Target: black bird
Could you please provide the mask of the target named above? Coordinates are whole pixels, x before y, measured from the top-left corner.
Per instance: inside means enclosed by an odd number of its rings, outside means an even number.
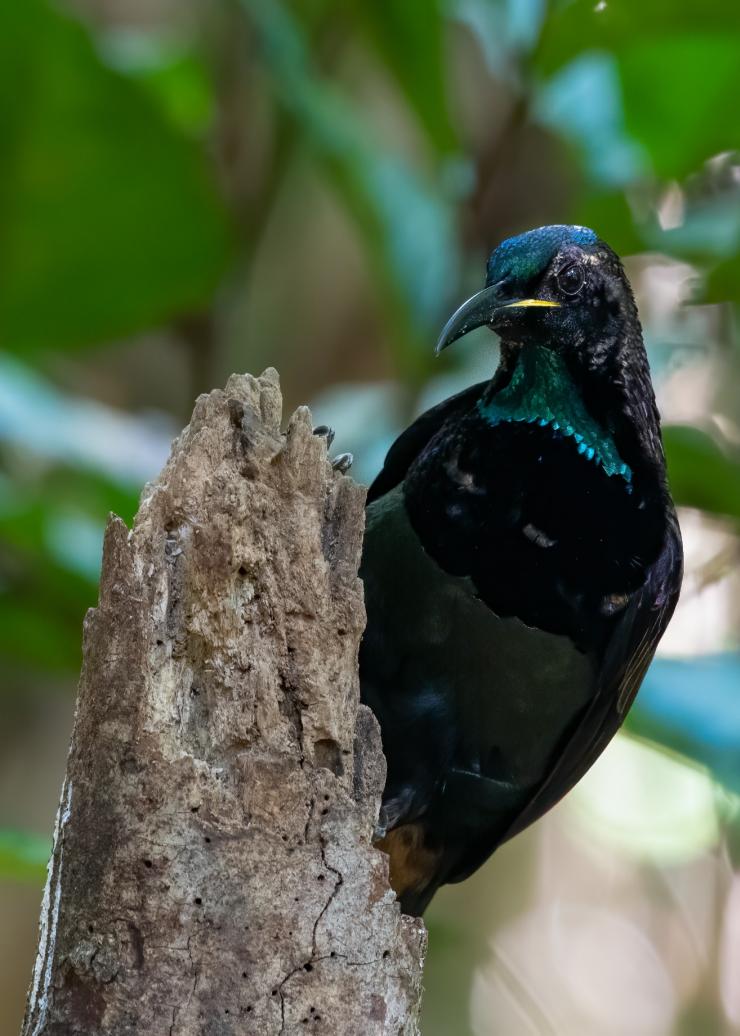
[[[390,858],[391,880],[405,912],[420,915],[440,885],[465,879],[499,846],[549,810],[585,773],[621,725],[676,604],[682,576],[681,537],[667,484],[658,413],[634,298],[618,256],[588,228],[562,225],[539,228],[503,242],[488,259],[486,287],[457,310],[443,330],[438,351],[482,324],[500,335],[500,363],[491,380],[473,386],[424,413],[396,440],[369,492],[362,567],[368,622],[360,653],[361,693],[380,721],[388,771],[377,836]]]

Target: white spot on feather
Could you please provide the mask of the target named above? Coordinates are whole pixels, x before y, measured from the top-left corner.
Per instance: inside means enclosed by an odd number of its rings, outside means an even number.
[[[549,548],[557,544],[557,540],[549,537],[541,530],[537,529],[532,523],[527,523],[522,530],[525,537],[538,546],[542,548]]]

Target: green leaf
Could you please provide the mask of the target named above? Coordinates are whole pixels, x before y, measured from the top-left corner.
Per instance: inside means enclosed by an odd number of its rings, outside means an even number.
[[[652,0],[647,4],[634,0],[595,4],[590,0],[558,3],[546,20],[540,44],[533,61],[538,74],[557,79],[568,71],[552,75],[564,66],[587,60],[615,60],[621,86],[624,126],[630,140],[649,156],[654,172],[665,178],[683,177],[715,154],[738,147],[736,101],[740,88],[740,5],[714,0],[688,0],[677,5],[669,0]],[[607,106],[601,115],[607,120],[614,120],[614,113]],[[573,108],[573,120],[576,125],[581,117],[580,108]],[[596,98],[582,102],[588,107],[596,104]]]
[[[22,5],[0,5],[0,94],[23,102],[3,105],[0,115],[3,160],[0,169],[0,344],[9,349],[79,346],[128,333],[206,304],[224,271],[228,253],[224,214],[200,145],[177,127],[146,86],[105,66],[82,26],[54,11],[42,0],[28,0]]]
[[[712,155],[735,148],[738,144],[737,99],[740,94],[740,35],[692,35],[668,36],[657,41],[638,39],[618,55],[618,64],[622,85],[626,127],[634,139],[641,143],[650,155],[655,173],[664,178],[684,177]]]
[[[6,593],[0,594],[0,657],[4,666],[20,667],[30,673],[65,673],[72,675],[79,672],[82,657],[81,644],[84,609],[80,610],[76,622],[70,615],[70,608],[60,611],[58,606],[68,604],[58,592],[41,599],[33,597],[24,590],[11,595]],[[48,593],[49,587],[42,582],[33,581],[37,594]]]
[[[353,9],[360,24],[368,34],[378,52],[399,83],[408,102],[416,112],[427,133],[440,153],[456,151],[458,147],[456,135],[450,120],[447,98],[444,46],[444,19],[441,0],[404,0],[400,3],[381,4],[374,0],[354,0]]]
[[[51,840],[43,836],[9,829],[0,829],[0,877],[4,878],[39,881],[43,881],[46,874],[47,863],[51,852]]]
[[[102,38],[101,47],[103,55],[109,65],[138,80],[146,87],[176,127],[197,137],[207,130],[212,123],[215,109],[214,89],[203,62],[196,53],[181,48],[168,39],[153,32],[128,29],[113,29]]]
[[[740,254],[717,265],[708,276],[705,289],[702,295],[702,301],[713,303],[728,301],[740,301]]]
[[[536,57],[537,68],[548,74],[586,50],[603,50],[620,53],[637,42],[647,40],[659,42],[681,34],[724,33],[740,33],[740,5],[722,0],[683,0],[679,4],[672,0],[611,0],[603,5],[590,0],[560,0],[552,4],[550,13],[545,23]],[[672,69],[671,79],[692,73],[686,67]]]
[[[622,257],[644,251],[645,241],[624,193],[620,191],[601,193],[590,193],[585,188],[583,195],[576,204],[571,215],[572,222],[593,228]]]
[[[695,427],[670,424],[663,429],[671,491],[677,504],[701,509],[712,513],[740,519],[740,460],[728,452],[724,452],[711,436]]]

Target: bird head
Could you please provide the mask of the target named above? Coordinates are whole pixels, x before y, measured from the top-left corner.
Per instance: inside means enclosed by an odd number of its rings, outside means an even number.
[[[476,327],[487,326],[501,337],[501,363],[489,386],[494,395],[507,383],[519,361],[536,355],[533,346],[553,352],[588,411],[609,432],[622,459],[635,471],[643,464],[664,473],[659,419],[638,315],[632,292],[618,256],[591,230],[581,226],[556,225],[539,228],[504,241],[489,257],[486,286],[458,309],[448,321],[437,344],[437,353]]]
[[[568,225],[554,225],[539,228],[505,240],[492,252],[487,265],[486,286],[467,301],[454,313],[444,328],[437,344],[437,354],[476,327],[487,326],[500,336],[504,345],[520,346],[531,343],[555,349],[593,370],[606,357],[605,343],[619,338],[626,322],[636,319],[636,310],[629,285],[617,255],[588,228]]]

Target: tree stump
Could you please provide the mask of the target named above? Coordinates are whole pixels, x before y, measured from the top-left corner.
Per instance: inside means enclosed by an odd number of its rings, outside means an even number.
[[[313,435],[310,412],[300,407],[282,436],[278,374],[270,369],[259,378],[233,375],[225,389],[201,396],[160,477],[146,488],[132,530],[112,516],[106,532],[99,604],[85,620],[84,658],[75,723],[42,909],[38,952],[22,1035],[257,1036],[318,1033],[328,1036],[417,1033],[425,934],[422,922],[402,916],[388,883],[387,858],[370,844],[386,770],[376,720],[360,702],[356,655],[364,624],[362,589],[357,573],[362,538],[364,490],[330,469],[324,438]]]

